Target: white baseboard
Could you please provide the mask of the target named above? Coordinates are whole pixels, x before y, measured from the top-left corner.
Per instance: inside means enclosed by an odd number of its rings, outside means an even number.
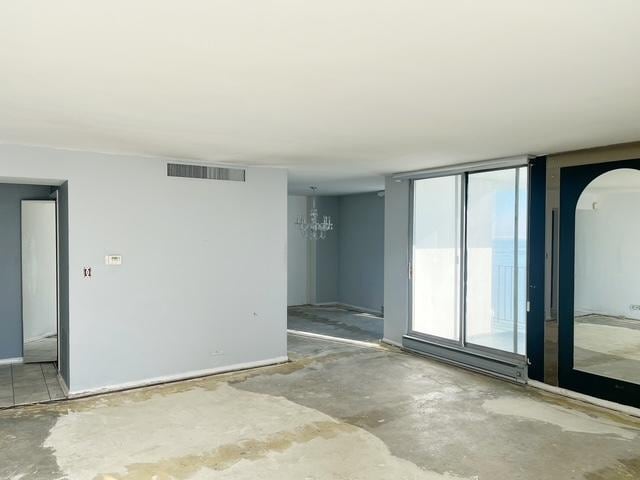
[[[370,342],[355,340],[339,337],[333,337],[333,336],[314,333],[288,329],[287,332],[294,335],[313,338],[343,343],[370,348],[384,348],[378,343],[374,342]]]
[[[12,358],[0,359],[0,365],[16,364],[20,364],[23,363],[23,357],[14,357]]]
[[[637,417],[640,417],[640,409],[614,402],[601,399],[570,390],[533,380],[528,380],[526,385],[548,392],[563,396],[601,407],[620,412]]]
[[[126,382],[118,384],[114,384],[102,387],[73,390],[66,393],[69,398],[76,398],[86,396],[144,387],[173,382],[198,378],[212,375],[219,374],[284,363],[289,361],[288,356],[283,356],[270,359],[263,360],[207,369],[192,371],[178,374],[155,377],[139,381]]]
[[[372,309],[364,307],[348,304],[340,302],[322,302],[318,303],[313,303],[309,305],[313,306],[317,306],[321,307],[326,306],[331,307],[342,308],[359,311],[364,313],[368,313],[379,316],[382,316],[382,312],[379,310]]]

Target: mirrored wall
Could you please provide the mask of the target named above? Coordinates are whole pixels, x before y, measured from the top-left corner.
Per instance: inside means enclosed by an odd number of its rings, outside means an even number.
[[[640,260],[640,170],[621,168],[604,173],[591,182],[579,197],[575,214],[574,340],[573,357],[574,369],[610,378],[640,384],[640,284],[638,277]]]

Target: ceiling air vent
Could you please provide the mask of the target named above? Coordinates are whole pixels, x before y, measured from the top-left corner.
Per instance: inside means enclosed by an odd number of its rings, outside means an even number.
[[[194,178],[216,180],[238,181],[245,182],[245,170],[241,169],[214,167],[198,165],[194,165],[175,163],[167,163],[167,175],[173,177]]]

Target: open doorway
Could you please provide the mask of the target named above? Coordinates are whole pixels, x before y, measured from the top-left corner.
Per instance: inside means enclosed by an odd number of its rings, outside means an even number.
[[[383,310],[384,292],[384,192],[374,192],[334,196],[326,195],[314,195],[312,191],[310,196],[288,196],[288,326],[289,332],[351,341],[377,344],[383,338],[384,330]],[[300,226],[301,220],[310,222],[315,208],[320,223],[328,216],[333,227],[321,238],[309,238]]]
[[[59,365],[60,296],[59,267],[59,186],[16,184],[0,184],[0,281],[2,285],[0,309],[0,408],[66,398],[58,376]]]

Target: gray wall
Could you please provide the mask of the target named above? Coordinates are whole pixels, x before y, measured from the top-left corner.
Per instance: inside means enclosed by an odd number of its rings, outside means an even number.
[[[320,215],[331,215],[335,228],[325,240],[315,242],[315,303],[338,302],[381,312],[384,302],[384,199],[373,193],[352,195],[319,197],[316,204]]]
[[[285,169],[248,167],[245,182],[211,181],[167,176],[166,159],[0,144],[0,177],[42,179],[57,186],[68,180],[69,305],[68,334],[69,386],[71,394],[129,387],[146,383],[281,362],[287,359],[286,313],[287,265],[287,173]],[[105,255],[122,254],[124,262],[118,267],[104,265]],[[92,267],[92,279],[83,279],[82,266]]]
[[[331,196],[325,197],[318,197],[316,205],[319,211],[320,221],[324,215],[330,215],[335,226],[333,231],[329,232],[326,239],[316,242],[315,248],[316,258],[315,270],[316,284],[316,288],[315,303],[335,302],[339,299],[338,290],[339,252],[339,241],[338,232],[341,227],[340,210],[340,204],[339,197]]]
[[[407,333],[409,310],[409,286],[408,271],[409,247],[409,181],[397,182],[387,177],[385,191],[385,204],[384,291],[385,309],[384,340],[401,345],[403,335]]]
[[[381,312],[384,302],[384,198],[379,197],[376,193],[366,193],[339,197],[340,215],[340,226],[337,232],[339,247],[338,280],[338,299],[340,303],[362,307]]]
[[[30,199],[48,199],[52,188],[47,186],[6,184],[0,184],[0,359],[21,357],[23,344],[22,334],[21,245],[21,200]]]

